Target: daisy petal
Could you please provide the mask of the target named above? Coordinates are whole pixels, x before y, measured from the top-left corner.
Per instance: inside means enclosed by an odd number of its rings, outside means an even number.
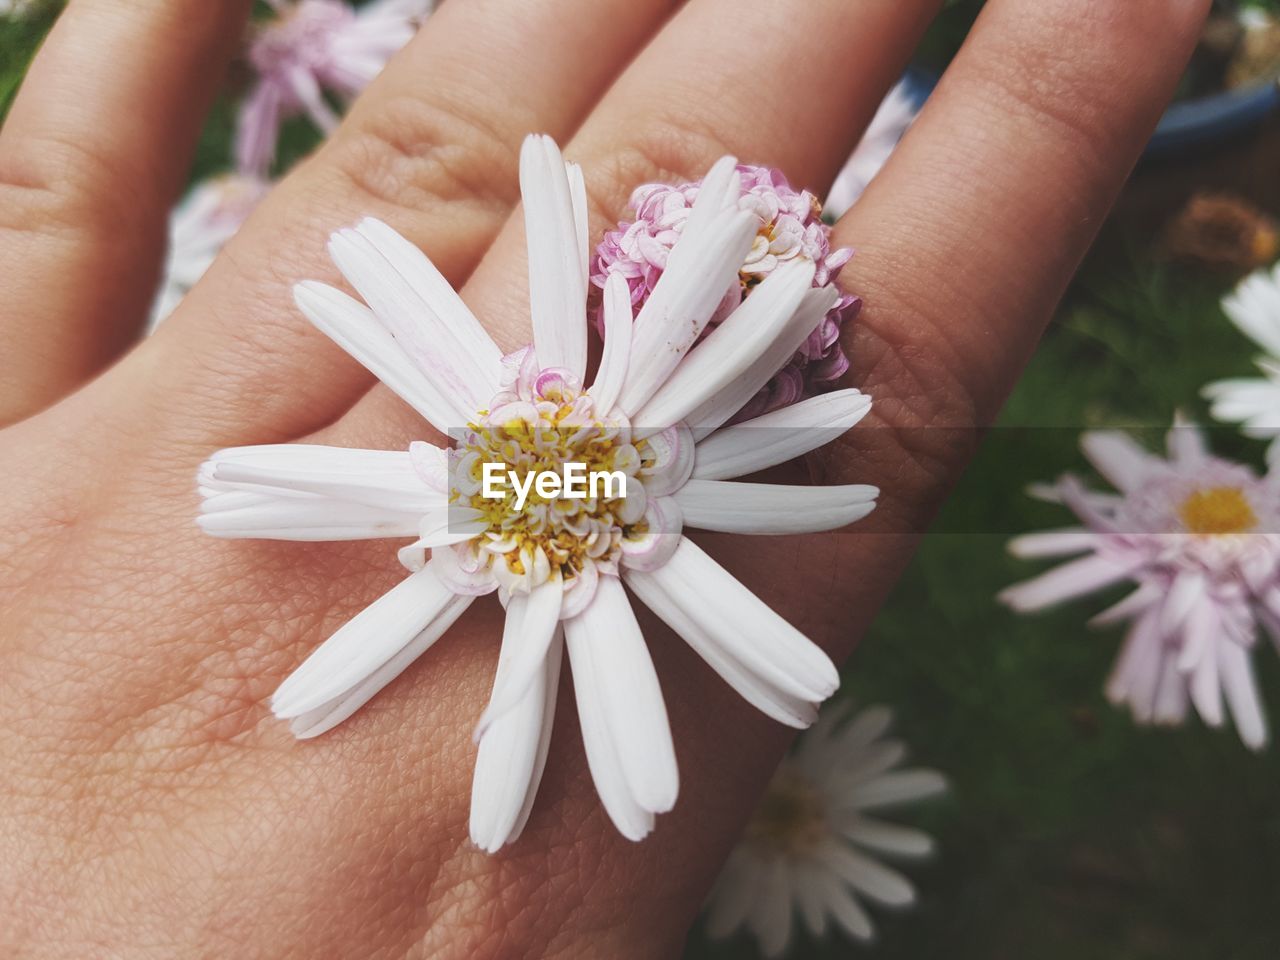
[[[744,534],[796,534],[838,530],[868,515],[875,507],[878,488],[866,485],[820,486],[809,487],[710,480],[690,480],[673,496],[683,512],[685,524],[694,528]]]
[[[371,310],[340,291],[323,284],[309,281],[294,286],[295,303],[314,325],[412,407],[441,433],[447,435],[450,429],[466,424],[475,411],[467,408],[462,397],[447,394],[427,380],[391,334],[379,322]]]
[[[758,224],[755,213],[733,207],[724,208],[702,231],[685,231],[672,249],[665,270],[635,320],[631,349],[631,360],[618,406],[630,415],[644,406],[694,345],[737,276],[752,243]],[[706,202],[700,193],[690,220]]]
[[[565,368],[581,381],[585,373],[587,346],[586,306],[587,278],[570,178],[558,147],[550,137],[533,135],[525,138],[520,157],[520,181],[524,210],[528,257],[530,305],[536,354],[542,368]]]
[[[1019,612],[1038,610],[1097,590],[1123,579],[1144,563],[1144,559],[1120,562],[1104,556],[1090,555],[1055,568],[1037,577],[1006,589],[998,595],[999,600]]]
[[[858,810],[870,810],[926,798],[945,792],[948,787],[946,779],[940,772],[927,769],[912,769],[888,773],[859,786],[859,790],[852,807]]]
[[[628,581],[662,594],[681,610],[701,631],[714,637],[722,647],[733,652],[734,658],[788,695],[811,702],[824,700],[839,686],[839,676],[829,657],[816,645],[787,622],[687,538],[683,538],[667,563],[654,571],[628,571]]]
[[[848,839],[865,847],[892,855],[906,857],[922,857],[930,855],[934,848],[933,838],[924,831],[868,817],[860,817],[842,831]]]
[[[622,835],[633,842],[644,839],[653,829],[654,815],[641,807],[632,794],[619,757],[611,740],[607,710],[590,664],[593,654],[591,646],[594,639],[577,630],[566,630],[566,641],[572,666],[572,674],[582,735],[589,768],[598,794],[608,816]]]
[[[835,440],[864,417],[871,407],[871,398],[854,389],[845,389],[810,398],[754,419],[719,430],[697,444],[693,478],[705,480],[732,479],[787,462]]]
[[[558,578],[553,578],[536,587],[527,595],[518,593],[511,596],[507,609],[504,643],[516,642],[516,651],[506,675],[496,682],[490,701],[477,726],[475,738],[478,743],[491,724],[519,701],[538,677],[557,630],[564,588]]]
[[[1245,745],[1254,750],[1259,750],[1266,746],[1268,734],[1256,680],[1248,651],[1237,643],[1228,641],[1218,644],[1218,661],[1222,687],[1238,732]]]
[[[446,631],[473,599],[457,596],[443,586],[429,567],[405,579],[345,624],[309,656],[306,661],[285,680],[273,695],[271,705],[276,716],[282,719],[294,719],[345,696],[372,678],[380,679],[377,689],[393,678],[379,673],[416,639],[419,654]]]
[[[1119,490],[1128,491],[1140,483],[1158,461],[1154,456],[1139,445],[1128,435],[1119,431],[1090,431],[1081,436],[1081,448],[1096,470]]]
[[[629,362],[633,320],[629,287],[626,280],[621,274],[611,273],[605,285],[603,293],[603,312],[605,328],[603,353],[598,373],[590,391],[600,412],[606,414],[613,410],[625,379]]]
[[[473,843],[491,854],[514,838],[515,827],[538,784],[541,772],[539,758],[547,715],[555,709],[548,710],[548,699],[555,696],[549,688],[549,667],[554,659],[558,668],[560,643],[558,635],[553,641],[540,675],[510,710],[495,719],[479,743],[471,793],[470,834]],[[516,651],[522,642],[518,619],[508,616],[494,682],[495,691],[508,681]]]
[[[915,890],[902,874],[843,844],[827,843],[820,850],[820,856],[835,873],[856,889],[872,899],[889,906],[903,906],[913,903],[915,899]]]
[[[751,367],[754,362],[783,332],[812,284],[816,266],[806,259],[796,259],[776,269],[721,323],[688,353],[668,378],[632,419],[640,427],[660,428],[685,420],[689,413],[719,393]]]
[[[500,377],[502,352],[462,299],[423,251],[388,225],[374,218],[366,218],[357,226],[357,231],[371,242],[413,291],[424,310],[419,322],[426,325],[425,332],[428,339],[444,332],[455,339],[475,362],[479,372],[485,376],[484,389],[495,391]]]
[[[1053,558],[1081,553],[1096,547],[1097,535],[1083,527],[1074,527],[1057,530],[1049,530],[1015,537],[1008,544],[1009,554],[1021,559]]]
[[[205,534],[225,539],[267,539],[310,542],[342,541],[415,536],[421,518],[417,512],[400,512],[308,494],[253,493],[244,491],[217,492],[214,488],[205,488],[197,524]]]
[[[395,264],[384,253],[390,228],[367,219],[358,228],[340,230],[330,238],[329,251],[334,262],[417,369],[421,378],[446,395],[455,398],[455,404],[470,412],[480,409],[498,388],[499,365],[479,363],[472,338],[458,336],[401,272],[397,265],[405,262],[403,247],[408,241],[390,245]]]
[[[778,337],[731,383],[690,412],[686,421],[700,438],[727,421],[744,406],[782,368],[823,320],[838,298],[838,292],[834,284],[805,292],[799,306]]]
[[[614,576],[601,577],[593,600],[582,614],[564,623],[574,670],[585,672],[584,681],[595,685],[608,734],[631,795],[642,809],[658,814],[673,808],[678,791],[678,773],[668,718],[659,683],[646,643],[620,581]],[[591,651],[586,663],[580,660],[584,647]]]
[[[627,584],[642,601],[673,630],[733,689],[751,705],[777,722],[796,729],[803,729],[814,723],[818,716],[817,706],[812,702],[786,693],[737,659],[731,650],[701,628],[648,579],[636,576],[629,571],[626,575]]]

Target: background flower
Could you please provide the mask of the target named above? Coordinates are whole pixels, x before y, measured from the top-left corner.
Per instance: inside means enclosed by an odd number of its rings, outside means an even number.
[[[766,957],[783,956],[793,938],[794,917],[797,912],[812,937],[823,937],[833,925],[857,940],[869,940],[875,931],[862,899],[899,909],[915,902],[915,890],[905,876],[876,858],[921,858],[933,852],[933,840],[927,833],[868,814],[939,795],[948,787],[944,776],[931,769],[899,769],[908,752],[902,741],[884,738],[893,717],[884,707],[871,707],[851,717],[851,705],[846,702],[827,707],[818,723],[804,734],[771,780],[763,798],[710,895],[707,925],[710,935],[723,938],[742,928],[752,933]]]

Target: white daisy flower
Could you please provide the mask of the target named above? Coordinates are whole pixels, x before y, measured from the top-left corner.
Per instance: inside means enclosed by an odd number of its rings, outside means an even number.
[[[304,113],[326,136],[338,126],[339,118],[329,97],[345,101],[354,99],[381,71],[392,56],[412,38],[419,24],[434,8],[434,0],[374,0],[357,8],[341,0],[267,0],[277,16],[255,27],[247,56],[259,78],[240,109],[236,134],[236,156],[241,171],[265,176],[273,160],[281,122]]]
[[[881,104],[859,143],[834,181],[824,205],[826,213],[837,219],[851,208],[886,163],[920,110],[903,82],[899,82],[890,92]]]
[[[624,583],[751,703],[781,722],[803,728],[839,683],[828,656],[751,593],[682,533],[682,526],[748,534],[804,533],[843,527],[872,511],[878,491],[867,485],[805,488],[730,480],[793,459],[840,435],[865,415],[871,401],[853,389],[839,390],[732,427],[717,429],[781,367],[823,318],[838,293],[812,287],[814,263],[798,261],[776,271],[709,336],[698,339],[736,276],[759,225],[752,211],[742,210],[733,157],[714,165],[660,283],[634,320],[625,278],[605,286],[606,340],[599,370],[586,388],[589,229],[583,175],[547,137],[529,137],[521,152],[520,173],[528,247],[533,346],[506,358],[424,253],[375,219],[334,234],[329,252],[364,304],[323,283],[305,282],[294,289],[302,312],[455,443],[452,450],[419,441],[407,451],[370,451],[294,445],[237,448],[216,453],[201,469],[202,529],[219,537],[307,540],[416,537],[399,555],[411,575],[328,639],[276,692],[271,705],[300,738],[319,735],[352,714],[441,636],[475,598],[494,591],[506,606],[506,627],[491,701],[480,722],[471,827],[474,842],[491,851],[519,835],[541,775],[552,719],[562,639],[568,648],[588,762],[605,808],[623,835],[640,840],[677,798],[677,771],[663,698]],[[518,484],[567,463],[625,475],[625,490],[578,501],[533,493],[521,510],[514,492],[494,501],[481,490],[485,463],[512,471]]]
[[[270,188],[270,183],[257,177],[237,174],[226,174],[203,181],[195,186],[172,212],[169,223],[168,248],[161,286],[153,305],[150,326],[151,330],[170,314],[209,268],[220,251],[235,234]]]
[[[1238,328],[1266,352],[1255,361],[1265,376],[1258,378],[1236,378],[1223,380],[1207,385],[1202,392],[1211,405],[1211,416],[1221,421],[1241,424],[1244,435],[1257,439],[1271,439],[1267,460],[1274,465],[1280,460],[1280,263],[1270,271],[1259,271],[1248,277],[1223,300],[1223,309]]]
[[[1147,452],[1126,434],[1113,431],[1090,432],[1081,437],[1084,454],[1119,493],[1093,493],[1070,476],[1040,493],[1069,507],[1084,525],[1017,537],[1009,545],[1014,556],[1029,558],[1082,556],[1001,593],[1001,599],[1019,612],[1034,611],[1126,581],[1136,583],[1137,589],[1092,620],[1092,624],[1132,623],[1106,691],[1113,704],[1128,704],[1139,723],[1180,724],[1192,704],[1206,724],[1219,727],[1224,721],[1223,694],[1243,742],[1256,750],[1267,742],[1267,730],[1251,659],[1259,622],[1280,638],[1280,587],[1276,586],[1280,557],[1280,498],[1275,477],[1260,478],[1248,467],[1210,456],[1199,428],[1177,420],[1167,439],[1168,460]]]
[[[861,898],[899,909],[915,902],[915,890],[903,874],[875,860],[876,855],[917,859],[933,852],[933,840],[924,832],[869,816],[868,812],[918,801],[945,791],[948,783],[940,773],[927,769],[898,769],[908,752],[900,740],[882,739],[893,717],[886,707],[869,707],[850,720],[851,706],[846,703],[827,710],[780,766],[711,893],[707,910],[707,933],[717,939],[744,929],[752,933],[766,957],[781,957],[791,942],[796,911],[813,937],[824,937],[831,923],[858,940],[870,940],[875,930]]]

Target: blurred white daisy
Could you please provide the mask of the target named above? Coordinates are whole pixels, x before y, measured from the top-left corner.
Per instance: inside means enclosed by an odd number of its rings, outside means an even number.
[[[276,17],[255,26],[247,57],[258,77],[240,109],[236,134],[236,157],[241,171],[264,177],[273,162],[281,122],[304,113],[326,135],[338,126],[339,118],[330,97],[344,102],[355,98],[381,71],[391,57],[412,38],[420,22],[431,12],[435,0],[374,0],[357,8],[341,0],[267,0]]]
[[[914,98],[909,94],[905,82],[900,82],[890,92],[881,104],[859,143],[838,175],[829,192],[824,208],[827,214],[837,219],[850,209],[885,164],[919,111]]]
[[[1128,705],[1138,723],[1179,724],[1185,719],[1191,704],[1210,727],[1224,723],[1223,695],[1243,742],[1256,750],[1267,742],[1267,730],[1251,660],[1260,623],[1280,637],[1280,591],[1276,582],[1280,558],[1280,498],[1275,477],[1259,478],[1249,467],[1210,456],[1199,428],[1177,420],[1167,436],[1168,459],[1150,454],[1126,434],[1113,431],[1088,432],[1081,438],[1084,455],[1120,493],[1094,493],[1070,476],[1037,492],[1066,506],[1083,522],[1080,526],[1020,536],[1009,543],[1012,554],[1025,559],[1084,555],[1005,591],[999,597],[1019,612],[1037,610],[1127,581],[1138,588],[1090,622],[1096,625],[1127,622],[1132,624],[1106,690],[1113,703]]]
[[[878,811],[938,795],[948,787],[943,775],[931,769],[898,769],[908,752],[901,741],[883,738],[893,717],[885,707],[870,707],[850,719],[851,706],[846,702],[827,709],[816,725],[802,736],[774,776],[743,837],[730,856],[710,896],[707,909],[707,932],[717,939],[745,929],[754,936],[765,956],[780,957],[791,943],[796,912],[811,935],[821,938],[832,924],[858,940],[870,940],[875,930],[861,899],[902,908],[915,901],[914,887],[900,872],[881,863],[875,857],[920,858],[933,852],[933,841],[926,833],[868,815],[868,811]]]
[[[1212,417],[1221,421],[1241,424],[1244,435],[1257,439],[1271,439],[1267,460],[1273,464],[1280,460],[1280,263],[1269,271],[1259,271],[1243,280],[1237,288],[1223,300],[1223,309],[1236,327],[1264,350],[1266,354],[1255,361],[1264,376],[1226,379],[1208,385],[1201,392],[1210,401]]]
[[[257,177],[226,173],[201,182],[193,188],[171,214],[168,235],[168,247],[161,286],[153,306],[150,325],[152,329],[171,313],[205,273],[225,244],[234,236],[269,189],[270,183]]]
[[[588,231],[584,178],[547,137],[529,137],[521,150],[520,177],[527,238],[533,345],[506,358],[425,254],[384,224],[370,219],[331,237],[330,255],[365,304],[319,282],[296,286],[296,302],[309,319],[455,443],[451,449],[418,441],[407,451],[370,451],[299,445],[235,448],[217,453],[200,470],[201,528],[220,537],[313,540],[418,537],[398,554],[411,575],[329,638],[274,694],[272,708],[301,737],[316,736],[348,718],[437,640],[476,597],[496,591],[507,611],[492,699],[480,722],[471,825],[474,842],[491,851],[520,834],[548,751],[562,640],[568,649],[588,763],[605,808],[623,835],[640,840],[677,798],[677,770],[662,694],[623,582],[753,705],[785,724],[806,727],[839,681],[830,658],[681,533],[683,526],[747,534],[807,533],[844,527],[872,511],[878,491],[869,486],[800,487],[729,480],[793,459],[840,435],[867,413],[871,401],[853,389],[835,391],[739,425],[718,429],[772,376],[826,315],[838,291],[812,287],[815,263],[799,259],[775,271],[705,339],[700,336],[737,275],[758,228],[756,216],[739,206],[740,185],[733,158],[723,158],[710,171],[662,279],[634,320],[625,277],[614,277],[604,289],[606,333],[601,367],[587,387]],[[522,507],[511,490],[497,501],[483,495],[484,467],[493,464],[524,482],[567,463],[625,474],[625,489],[575,501],[537,492]]]

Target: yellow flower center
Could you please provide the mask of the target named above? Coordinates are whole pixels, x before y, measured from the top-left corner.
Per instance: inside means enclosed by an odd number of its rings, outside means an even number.
[[[826,808],[821,796],[809,783],[797,777],[779,774],[771,784],[747,828],[746,837],[751,842],[771,849],[779,853],[800,854],[813,850],[827,833]]]
[[[1253,529],[1257,523],[1257,518],[1250,504],[1241,489],[1234,487],[1216,487],[1193,492],[1183,503],[1179,511],[1182,522],[1188,532],[1200,535],[1217,535],[1242,533]]]
[[[646,533],[644,517],[630,515],[625,496],[617,495],[642,484],[637,472],[652,454],[646,441],[631,442],[627,430],[594,416],[583,424],[577,394],[540,402],[538,424],[518,416],[500,423],[481,412],[479,422],[470,423],[466,442],[460,445],[459,455],[476,454],[467,465],[471,481],[481,488],[468,496],[455,488],[451,500],[477,510],[487,527],[482,539],[488,550],[501,556],[512,573],[523,577],[530,562],[541,567],[540,554],[547,558],[550,576],[568,580],[581,571],[588,560],[613,560],[624,538]],[[545,472],[564,476],[564,463],[584,464],[586,475],[624,473],[626,485],[598,483],[583,497],[540,494],[535,479]],[[496,487],[501,497],[484,496],[484,463],[496,464],[503,482]],[[526,492],[520,507],[518,487]]]

